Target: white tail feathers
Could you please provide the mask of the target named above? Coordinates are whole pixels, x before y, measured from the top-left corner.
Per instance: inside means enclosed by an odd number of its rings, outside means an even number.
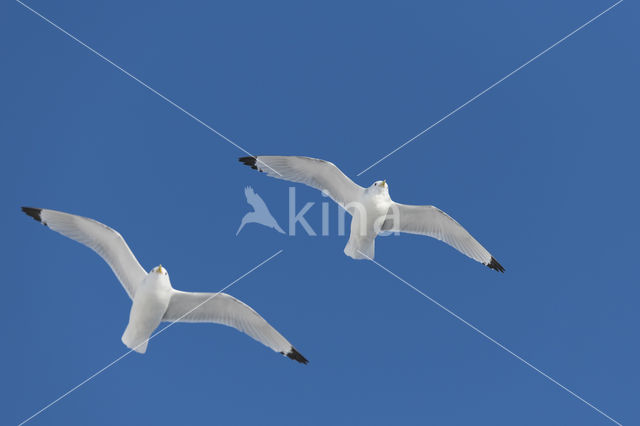
[[[375,255],[375,237],[355,237],[353,233],[352,233],[346,246],[345,245],[344,253],[351,258],[359,260],[364,259],[373,259]]]
[[[128,325],[121,339],[124,344],[129,348],[139,353],[145,353],[148,345],[149,335],[140,336],[140,333],[136,333],[130,325]]]

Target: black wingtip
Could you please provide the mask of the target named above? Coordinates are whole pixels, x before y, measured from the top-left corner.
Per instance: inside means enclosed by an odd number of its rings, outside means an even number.
[[[290,351],[286,354],[282,353],[291,359],[304,364],[308,364],[309,361],[296,350],[295,348],[291,347]]]
[[[41,210],[43,209],[28,207],[21,207],[21,209],[24,213],[28,215],[37,221],[41,223],[42,223],[41,216]]]
[[[491,259],[489,263],[487,265],[488,267],[497,271],[500,272],[504,273],[505,270],[503,266],[493,257],[491,257]]]
[[[238,158],[239,161],[255,170],[256,170],[263,171],[259,169],[258,168],[256,164],[257,162],[257,157],[255,156],[249,156],[245,157],[242,157]]]

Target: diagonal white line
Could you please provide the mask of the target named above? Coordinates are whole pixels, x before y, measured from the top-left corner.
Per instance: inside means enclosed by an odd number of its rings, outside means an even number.
[[[570,394],[617,425],[622,426],[620,423],[568,388],[560,383],[552,377],[545,373],[523,358],[515,353],[505,346],[443,305],[402,278],[387,268],[365,254],[358,250],[366,258],[391,275],[396,278],[415,291],[458,320],[496,345],[538,373]]]
[[[459,106],[423,130],[413,137],[397,147],[387,154],[357,174],[357,177],[361,175],[418,138],[451,116],[483,95],[537,59],[581,30],[612,9],[620,4],[625,0],[620,0],[615,3],[582,25],[571,32],[524,63],[517,68],[494,83]]]
[[[213,294],[203,302],[199,304],[176,320],[171,322],[167,325],[149,337],[149,338],[123,354],[63,394],[42,408],[26,419],[21,422],[18,426],[22,426],[66,397],[96,377],[127,356],[140,346],[146,343],[172,326],[183,318],[227,289],[283,252],[282,249],[277,252],[254,267],[233,281],[216,293]]]
[[[170,99],[111,60],[64,29],[29,6],[24,3],[20,0],[15,1],[24,7],[78,43],[132,79],[165,101],[217,135],[235,147],[249,156],[253,156],[250,152],[227,137],[194,115]],[[256,160],[279,175],[277,171],[273,169],[259,160]]]

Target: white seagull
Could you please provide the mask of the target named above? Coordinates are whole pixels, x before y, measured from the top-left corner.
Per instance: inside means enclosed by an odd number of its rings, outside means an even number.
[[[111,268],[133,302],[128,325],[122,337],[122,342],[129,348],[140,353],[145,353],[151,335],[161,322],[207,322],[227,325],[247,334],[254,339],[274,350],[292,359],[305,364],[309,363],[284,337],[251,308],[242,302],[227,294],[221,293],[199,293],[178,291],[172,288],[167,270],[160,266],[155,267],[148,273],[142,268],[121,235],[116,231],[101,223],[91,219],[53,210],[28,207],[21,207],[25,213],[44,225],[63,235],[89,247],[102,257]]]
[[[504,269],[492,255],[457,222],[438,208],[429,205],[421,206],[406,205],[394,202],[390,197],[386,181],[377,181],[367,188],[357,185],[332,163],[319,159],[297,156],[253,156],[239,158],[239,161],[272,177],[289,181],[303,183],[324,192],[352,215],[350,238],[344,250],[345,254],[355,259],[374,259],[375,237],[382,232],[402,232],[429,236],[445,242],[464,254],[496,271],[504,272]]]

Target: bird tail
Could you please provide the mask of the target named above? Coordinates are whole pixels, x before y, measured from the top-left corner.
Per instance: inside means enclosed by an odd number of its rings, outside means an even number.
[[[375,255],[375,237],[366,237],[364,238],[356,237],[352,234],[346,246],[345,245],[344,253],[348,256],[354,259],[360,260],[365,259],[373,259]]]
[[[122,342],[129,348],[139,353],[145,353],[147,349],[149,336],[140,336],[140,333],[137,333],[131,325],[130,323],[126,329],[122,337]]]

